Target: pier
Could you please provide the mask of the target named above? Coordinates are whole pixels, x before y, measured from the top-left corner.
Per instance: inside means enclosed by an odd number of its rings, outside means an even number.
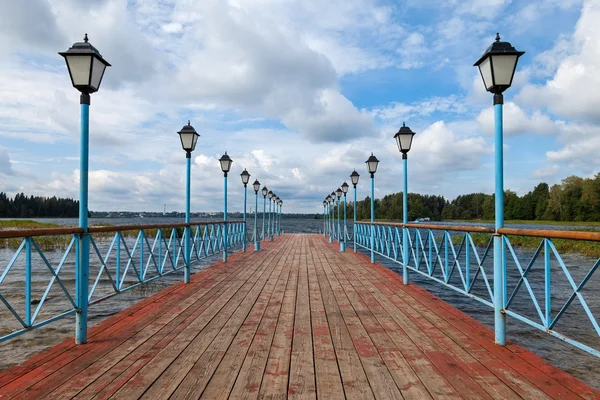
[[[401,276],[359,252],[340,252],[337,244],[330,244],[323,235],[285,234],[270,242],[265,240],[260,251],[237,252],[228,258],[192,275],[190,283],[178,283],[89,328],[87,344],[76,345],[72,338],[0,374],[0,398],[95,398],[99,399],[162,398],[304,398],[337,399],[347,398],[410,399],[444,398],[567,399],[599,399],[600,393],[521,347],[509,342],[504,346],[495,345],[493,331],[412,283],[404,286]]]

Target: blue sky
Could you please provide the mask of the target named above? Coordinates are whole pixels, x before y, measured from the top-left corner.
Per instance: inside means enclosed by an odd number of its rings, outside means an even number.
[[[64,61],[59,55],[87,32],[91,41],[111,64],[99,92],[91,96],[90,209],[139,211],[183,210],[185,158],[176,133],[189,119],[201,135],[193,157],[192,210],[217,212],[222,206],[222,179],[217,160],[225,150],[234,160],[230,191],[230,210],[242,209],[242,186],[237,176],[244,168],[284,199],[286,212],[318,212],[324,196],[341,185],[355,167],[362,176],[357,196],[364,199],[369,189],[364,161],[372,151],[382,161],[376,177],[377,197],[401,190],[402,162],[392,137],[404,120],[417,134],[409,158],[409,191],[443,195],[450,199],[467,192],[493,192],[492,96],[485,92],[474,63],[498,33],[526,55],[522,56],[512,88],[505,93],[505,187],[523,195],[541,181],[553,184],[570,175],[591,176],[599,171],[600,161],[600,51],[599,1],[422,0],[392,1],[356,0],[188,0],[16,1],[0,0],[0,161],[0,191],[78,197],[79,115],[78,93],[70,85]]]

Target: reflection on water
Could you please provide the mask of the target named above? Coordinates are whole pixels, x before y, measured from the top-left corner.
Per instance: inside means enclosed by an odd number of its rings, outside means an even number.
[[[507,323],[507,337],[592,386],[600,389],[600,359],[590,355],[508,316]],[[74,337],[74,317],[68,317],[0,344],[0,371],[17,364],[48,347]],[[184,272],[180,271],[111,298],[90,307],[90,326],[183,279]],[[410,280],[493,329],[493,310],[475,301],[413,272]],[[596,348],[600,348],[600,340],[579,303],[576,299],[554,329]],[[22,314],[24,307],[23,264],[17,264],[0,286],[0,291]],[[552,278],[552,314],[556,315],[572,291],[563,272],[553,260]],[[562,258],[577,285],[597,260],[574,254],[561,254]],[[311,219],[282,219],[282,229],[289,233],[316,233],[322,230],[324,221]],[[543,260],[539,259],[528,276],[534,295],[544,310],[544,283]],[[521,286],[510,308],[534,320],[539,319],[526,288]],[[113,225],[171,223],[181,221],[170,218],[108,219],[90,219],[90,224],[108,224]],[[600,314],[600,295],[599,278],[593,277],[582,293],[595,316]],[[37,320],[69,309],[69,305],[58,296],[60,289],[56,283],[51,294],[55,294],[43,307]],[[48,281],[48,269],[41,278],[35,272],[44,266],[34,258],[33,290],[32,299],[39,299]],[[0,336],[20,327],[3,305],[0,309]],[[74,260],[68,258],[60,274],[68,291],[74,294]],[[508,264],[508,293],[512,293],[519,276],[514,264],[511,260]],[[4,270],[13,254],[13,250],[2,248],[0,252],[0,273]],[[518,258],[525,267],[534,251],[515,249]],[[485,298],[490,298],[482,280],[473,286],[473,293]],[[397,264],[379,256],[378,261],[400,274],[402,268]],[[52,265],[56,265],[62,255],[62,251],[44,253]],[[44,219],[44,221],[68,225],[77,225],[77,219]],[[491,257],[484,265],[492,287]],[[202,268],[220,259],[220,255],[204,261],[198,268]],[[253,233],[253,216],[248,217],[248,235]],[[451,282],[456,285],[462,285],[456,270]],[[562,226],[535,226],[540,229],[566,229]],[[110,244],[99,241],[101,253]],[[262,220],[258,218],[258,229],[262,230]],[[98,295],[108,294],[101,289]],[[464,263],[464,256],[458,260]]]

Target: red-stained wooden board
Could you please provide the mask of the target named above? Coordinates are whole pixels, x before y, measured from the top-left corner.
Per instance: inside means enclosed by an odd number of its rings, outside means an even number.
[[[194,275],[191,284],[174,285],[91,327],[88,345],[75,346],[72,339],[46,350],[23,364],[0,373],[0,398],[63,399],[149,398],[222,399],[296,398],[309,399],[429,398],[600,399],[600,393],[514,343],[502,348],[493,344],[493,331],[415,285],[404,286],[400,276],[350,249],[345,253],[339,253],[339,243],[330,244],[320,235],[294,235],[277,236],[275,242],[265,242],[261,252],[234,253],[227,263],[220,262]]]

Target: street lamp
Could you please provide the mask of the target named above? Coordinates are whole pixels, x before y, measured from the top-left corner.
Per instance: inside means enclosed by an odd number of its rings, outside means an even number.
[[[272,241],[273,240],[271,234],[271,211],[272,203],[271,199],[273,198],[273,192],[271,191],[269,191],[267,195],[268,195],[269,199],[269,215],[267,232],[267,236],[268,236],[270,241]]]
[[[330,194],[331,207],[331,211],[332,215],[331,214],[332,226],[332,237],[330,237],[330,243],[333,243],[333,238],[337,236],[336,232],[335,219],[335,203],[336,195],[335,191]]]
[[[404,178],[403,199],[403,223],[404,225],[408,223],[408,193],[407,182],[408,178],[407,169],[407,155],[411,148],[412,141],[415,134],[404,122],[402,126],[394,136],[396,140],[399,151],[402,153]],[[409,252],[408,247],[408,227],[403,226],[403,264],[403,280],[404,284],[408,284],[409,280],[408,271]]]
[[[376,173],[379,161],[371,152],[371,156],[366,161],[368,171],[371,177],[371,224],[374,223],[374,174]],[[373,263],[375,262],[374,251],[374,246],[375,242],[374,237],[374,225],[372,224],[371,227],[371,262]]]
[[[185,245],[185,258],[186,264],[184,274],[184,282],[189,284],[191,276],[191,239],[190,214],[191,163],[191,154],[195,149],[197,141],[200,135],[196,131],[188,119],[188,124],[184,126],[181,130],[177,132],[179,134],[182,147],[186,154],[186,211],[185,220],[186,224],[184,241]]]
[[[283,210],[282,210],[284,202],[281,198],[280,200],[280,211],[279,228],[279,233],[281,236],[281,225]]]
[[[327,204],[327,215],[328,227],[329,241],[331,244],[332,240],[332,224],[330,210],[331,196],[329,195],[326,196],[325,200]]]
[[[220,165],[223,173],[224,173],[224,220],[223,241],[224,245],[223,250],[223,261],[227,263],[227,242],[228,237],[227,214],[227,175],[230,170],[233,160],[227,155],[227,151],[219,160]]]
[[[79,226],[84,231],[79,237],[79,255],[76,267],[76,303],[77,307],[76,318],[76,344],[83,344],[87,343],[87,327],[89,280],[89,251],[90,239],[88,233],[88,178],[89,156],[89,116],[90,94],[99,90],[106,67],[110,65],[101,55],[97,49],[89,43],[86,33],[82,42],[74,43],[67,51],[58,53],[65,58],[72,85],[81,92],[80,98],[81,132],[80,161],[80,181]],[[27,326],[32,325],[28,315],[26,322]]]
[[[336,193],[337,201],[337,227],[338,229],[337,234],[337,238],[339,244],[341,241],[341,235],[340,216],[340,199],[342,195],[342,191],[340,187],[334,192]]]
[[[254,233],[254,237],[255,251],[259,251],[260,249],[260,241],[258,240],[257,233],[258,235],[257,228],[257,221],[258,199],[258,193],[260,189],[260,183],[257,179],[253,184],[253,188],[255,192],[255,210]]]
[[[494,94],[495,136],[495,231],[494,240],[494,295],[495,323],[495,342],[504,346],[506,342],[505,333],[504,294],[505,290],[504,283],[502,236],[497,233],[504,225],[503,157],[503,118],[502,114],[503,92],[511,86],[518,60],[525,52],[517,51],[509,42],[501,42],[497,33],[495,42],[487,48],[483,55],[474,65],[478,67],[486,90]]]
[[[244,169],[244,170],[240,175],[242,182],[244,186],[244,206],[243,210],[244,230],[243,250],[245,253],[246,249],[247,234],[246,219],[247,197],[247,185],[249,181],[251,175],[248,173],[246,169]]]
[[[275,198],[276,212],[275,235],[280,236],[279,231],[279,207],[280,199],[277,195]]]
[[[357,194],[356,190],[360,175],[358,174],[356,170],[354,170],[350,176],[354,189],[354,193],[353,216],[353,223],[354,221],[353,230],[353,238],[354,252],[356,253],[357,249],[356,240],[356,225],[357,215],[356,217],[357,209]]]
[[[268,189],[265,185],[262,190],[263,200],[263,215],[262,228],[262,232],[261,239],[264,240],[265,238],[265,229],[266,209],[266,197],[268,193]]]
[[[325,237],[327,233],[327,229],[326,208],[326,200],[323,200],[323,212],[324,226],[323,233],[324,237]]]
[[[342,193],[343,191],[344,201],[344,223],[343,236],[343,240],[340,246],[340,250],[344,252],[346,248],[347,240],[347,194],[349,186],[346,182],[344,182],[341,187]]]

